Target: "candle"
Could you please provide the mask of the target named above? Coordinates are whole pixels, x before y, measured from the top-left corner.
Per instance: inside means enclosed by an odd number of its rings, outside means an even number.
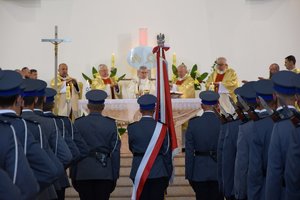
[[[173,57],[172,62],[173,60],[172,64],[176,66],[176,53],[173,53]]]
[[[115,66],[115,55],[116,54],[112,53],[111,60],[111,67],[114,68]]]

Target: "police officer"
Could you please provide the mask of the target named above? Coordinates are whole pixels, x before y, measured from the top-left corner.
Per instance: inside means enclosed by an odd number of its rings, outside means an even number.
[[[24,109],[23,108],[21,116],[25,119],[32,120],[38,122],[41,126],[42,131],[55,155],[64,166],[68,166],[72,159],[72,155],[67,145],[60,134],[59,135],[57,131],[52,119],[43,116],[42,107],[44,102],[45,96],[45,89],[47,85],[45,81],[39,80],[35,80],[31,79],[28,83],[30,86],[27,92],[26,96],[23,97],[24,103],[24,107],[28,107]],[[36,112],[33,112],[35,108],[32,108],[32,106],[36,107]],[[34,85],[37,87],[30,87]]]
[[[86,93],[86,97],[88,100],[89,115],[76,119],[75,124],[84,139],[87,143],[89,148],[89,156],[78,162],[75,166],[74,172],[75,188],[79,193],[80,199],[85,200],[108,200],[112,191],[114,190],[116,182],[119,176],[120,162],[120,142],[116,125],[115,120],[101,115],[104,108],[104,104],[107,94],[101,90],[92,90]]]
[[[186,179],[188,179],[192,187],[196,194],[196,200],[217,200],[222,198],[219,192],[217,178],[217,147],[221,124],[219,119],[213,111],[212,106],[217,104],[220,96],[216,93],[212,91],[202,91],[199,96],[202,101],[201,106],[204,112],[201,117],[197,117],[190,119],[187,130],[186,135],[186,141],[185,148],[186,146],[185,167]]]
[[[287,155],[286,165],[285,170],[286,192],[286,194],[285,199],[292,200],[296,200],[300,199],[300,175],[299,171],[300,161],[300,129],[299,125],[298,125],[295,132],[292,132],[292,134],[290,146]],[[297,93],[296,95],[298,106],[300,102],[299,96],[300,92],[300,75],[297,75],[294,80],[294,84],[297,89]]]
[[[129,148],[133,155],[132,166],[131,170],[130,175],[131,180],[136,184],[138,184],[135,178],[140,165],[144,155],[149,145],[151,139],[157,126],[161,125],[161,123],[154,120],[153,116],[155,109],[155,105],[157,100],[156,97],[150,94],[147,94],[140,97],[137,101],[140,107],[140,111],[143,117],[138,121],[133,123],[128,126],[128,140]],[[151,169],[140,196],[140,200],[148,200],[152,199],[163,200],[165,191],[168,186],[169,179],[171,175],[172,170],[171,163],[171,156],[169,148],[169,139],[167,132],[162,145]]]
[[[275,99],[273,97],[274,90],[273,88],[273,84],[271,80],[258,80],[253,86],[256,93],[257,98],[262,98],[257,100],[261,109],[259,115],[259,120],[254,122],[253,127],[252,138],[252,142],[249,143],[249,152],[248,187],[248,199],[259,200],[265,200],[265,186],[267,167],[268,153],[271,135],[273,129],[274,123],[271,116],[273,111],[277,107]]]
[[[76,145],[72,139],[71,135],[65,127],[64,122],[61,118],[53,114],[52,111],[54,107],[54,98],[57,92],[53,89],[51,88],[47,88],[46,87],[45,92],[46,99],[43,105],[43,111],[44,115],[43,116],[47,117],[53,120],[55,127],[57,131],[61,131],[57,134],[62,134],[61,136],[65,141],[72,154],[72,162],[76,162],[75,161],[80,159],[80,154],[79,150]],[[64,200],[65,196],[65,189],[70,186],[70,185],[66,171],[65,174],[59,178],[59,180],[54,184],[56,189],[57,197],[58,200]]]
[[[11,124],[8,120],[2,118],[0,121],[0,128],[1,132],[0,137],[0,168],[4,169],[14,184],[19,187],[20,191],[23,196],[22,200],[23,199],[29,199],[35,197],[39,189],[37,181],[31,169],[30,168],[22,147],[20,143],[17,138],[16,130]],[[19,97],[20,92],[20,86],[22,82],[22,78],[19,74],[9,70],[0,70],[0,111],[4,113],[8,111],[15,114],[15,111],[11,108],[15,108],[15,110],[21,105],[21,101]],[[29,187],[26,182],[26,180],[33,185]],[[6,108],[10,108],[9,110]]]
[[[227,123],[227,130],[226,130],[223,144],[222,163],[222,171],[223,187],[223,191],[224,195],[227,200],[233,200],[235,199],[233,185],[234,187],[234,177],[235,161],[236,157],[237,141],[238,136],[239,126],[241,122],[247,120],[245,116],[245,118],[240,118],[241,116],[235,120]],[[234,92],[236,93],[234,94],[239,94],[241,92],[241,88],[237,88]],[[235,105],[236,112],[240,112],[244,116],[240,108],[239,108]]]
[[[275,200],[284,199],[285,195],[286,186],[284,177],[286,158],[287,151],[289,146],[291,137],[294,131],[295,131],[295,127],[289,119],[290,117],[290,112],[295,112],[296,110],[294,106],[296,100],[295,99],[296,88],[294,86],[292,80],[296,75],[295,73],[288,71],[281,71],[273,75],[272,79],[274,86],[275,93],[279,101],[277,112],[284,118],[280,121],[275,123],[272,134],[269,148],[268,161],[267,173],[266,182],[266,199],[270,199]],[[288,106],[284,106],[285,103]]]
[[[242,86],[241,91],[238,95],[239,95],[241,99],[239,99],[240,103],[249,114],[247,114],[251,120],[244,122],[240,124],[239,129],[237,143],[237,148],[235,164],[234,183],[234,188],[235,198],[239,200],[247,199],[247,178],[249,159],[249,144],[252,140],[253,124],[253,120],[258,120],[258,110],[255,110],[257,106],[256,99],[256,93],[253,87],[253,85],[256,83],[252,81],[246,83]]]

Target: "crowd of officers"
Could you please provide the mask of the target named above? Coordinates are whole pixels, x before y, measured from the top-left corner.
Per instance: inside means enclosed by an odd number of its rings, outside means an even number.
[[[298,106],[300,102],[300,75],[290,71],[280,71],[272,76],[271,80],[263,80],[248,82],[234,91],[238,102],[230,101],[235,109],[235,115],[227,114],[222,107],[218,105],[219,94],[205,94],[206,98],[202,101],[203,115],[190,120],[186,135],[186,177],[196,193],[196,199],[214,199],[241,200],[245,199],[252,200],[300,200],[300,194],[300,116]]]
[[[186,178],[195,192],[197,200],[245,199],[258,200],[265,199],[269,200],[280,199],[292,200],[300,199],[300,153],[299,112],[295,106],[300,100],[300,75],[289,71],[280,71],[272,76],[272,80],[262,80],[246,83],[235,91],[238,101],[230,100],[236,112],[233,116],[225,112],[223,108],[218,105],[219,94],[212,91],[204,91],[200,93],[201,105],[204,112],[202,116],[192,118],[189,122],[186,134],[185,157]],[[107,95],[103,90],[92,90],[87,93],[89,115],[78,118],[74,123],[67,117],[59,116],[52,114],[56,93],[55,89],[47,88],[46,81],[30,79],[23,79],[21,75],[14,71],[0,69],[0,199],[16,200],[20,199],[33,200],[64,199],[65,189],[70,186],[66,170],[69,170],[73,186],[82,200],[109,199],[111,192],[115,189],[120,169],[120,140],[115,120],[101,115]],[[142,116],[141,120],[128,126],[128,136],[129,148],[133,155],[132,167],[130,177],[134,183],[139,166],[149,144],[156,126],[158,122],[153,119],[156,101],[156,97],[147,93],[138,99]],[[150,171],[140,199],[162,200],[167,189],[173,169],[172,165],[169,138],[168,133]]]

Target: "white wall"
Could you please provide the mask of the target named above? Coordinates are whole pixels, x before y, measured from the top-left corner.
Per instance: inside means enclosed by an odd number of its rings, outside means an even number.
[[[230,65],[236,69],[240,79],[254,79],[258,76],[268,76],[267,68],[271,62],[278,62],[283,69],[284,57],[293,53],[300,62],[300,28],[299,24],[300,16],[300,0],[154,0],[150,1],[140,0],[6,0],[0,0],[0,67],[14,69],[28,66],[39,70],[40,78],[48,81],[54,76],[53,61],[53,50],[52,45],[40,42],[40,38],[53,38],[54,25],[59,25],[59,36],[71,38],[73,42],[60,45],[59,50],[59,61],[68,63],[71,75],[81,80],[81,72],[90,73],[91,66],[96,66],[100,63],[110,64],[111,52],[116,53],[116,63],[121,74],[126,72],[135,73],[126,62],[126,56],[130,48],[138,45],[138,29],[143,26],[148,28],[149,45],[155,45],[155,38],[157,33],[165,33],[167,42],[171,47],[168,53],[170,63],[173,52],[177,53],[177,63],[183,62],[190,66],[196,62],[202,71],[210,71],[210,67],[217,56],[227,56]]]

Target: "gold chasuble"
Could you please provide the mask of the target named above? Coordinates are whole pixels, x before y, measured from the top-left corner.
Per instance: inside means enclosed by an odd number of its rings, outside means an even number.
[[[300,69],[299,68],[295,68],[291,71],[296,73],[299,74],[300,73]]]
[[[121,93],[121,89],[117,82],[117,78],[115,77],[111,77],[103,78],[99,75],[97,75],[95,79],[92,80],[91,89],[97,89],[106,91],[107,94],[109,99],[121,99],[122,97]],[[117,88],[114,86],[118,86]]]
[[[227,68],[223,73],[218,72],[218,70],[214,70],[210,75],[207,80],[205,85],[207,90],[213,90],[219,93],[220,97],[219,101],[222,107],[229,113],[233,114],[234,110],[229,100],[228,95],[235,101],[236,101],[236,97],[234,94],[234,90],[239,86],[236,72],[232,69],[231,68]],[[214,83],[218,82],[220,84],[216,86],[215,87]]]
[[[183,79],[177,78],[173,79],[172,83],[176,85],[178,91],[183,93],[184,94],[179,97],[181,98],[195,98],[195,92],[194,83],[194,79],[189,75],[187,75],[182,78]]]
[[[65,77],[65,78],[59,75],[57,77],[57,93],[55,101],[54,113],[58,115],[71,117],[71,119],[75,119],[79,117],[78,108],[78,100],[81,99],[82,95],[82,88],[83,86],[81,82],[77,82],[77,88],[71,81],[69,84],[65,83],[69,80],[74,79],[69,76]],[[55,88],[55,79],[51,79],[51,86],[54,90]],[[71,116],[69,115],[72,114]]]

